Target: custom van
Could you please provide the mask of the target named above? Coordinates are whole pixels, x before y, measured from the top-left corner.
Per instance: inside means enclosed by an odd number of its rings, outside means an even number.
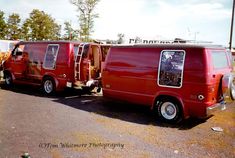
[[[4,68],[4,76],[6,85],[11,85],[15,83],[38,85],[42,86],[44,92],[48,94],[65,89],[67,87],[84,87],[93,88],[98,85],[100,79],[101,71],[101,66],[104,58],[99,44],[91,43],[86,43],[66,41],[43,41],[39,42],[19,42],[13,50],[10,56],[4,63],[3,70]]]
[[[103,96],[107,98],[126,101],[133,103],[146,105],[151,107],[161,119],[170,122],[178,122],[187,117],[205,117],[209,115],[216,109],[226,109],[225,103],[233,101],[235,98],[234,76],[232,73],[232,67],[231,52],[226,51],[226,49],[220,46],[211,45],[207,46],[192,44],[158,44],[156,45],[135,45],[113,46],[110,49],[106,58],[102,75]]]

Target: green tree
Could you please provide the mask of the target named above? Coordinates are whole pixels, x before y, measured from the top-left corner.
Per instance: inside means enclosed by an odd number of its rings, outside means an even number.
[[[71,23],[67,21],[65,22],[64,23],[65,27],[64,28],[65,33],[63,39],[66,40],[74,40],[78,39],[78,37],[79,31],[72,28]]]
[[[61,26],[57,24],[53,18],[49,15],[44,12],[37,9],[35,9],[30,13],[30,17],[27,19],[25,21],[22,27],[22,31],[24,34],[24,39],[29,40],[56,40],[60,39],[60,34]]]
[[[91,41],[90,36],[93,31],[94,23],[94,19],[97,18],[98,18],[98,14],[94,13],[95,6],[97,5],[100,0],[70,0],[71,3],[76,6],[79,14],[79,18],[80,32],[80,36],[82,41]]]
[[[55,33],[54,36],[53,40],[60,40],[61,38],[61,25],[55,23],[55,24],[53,29]]]
[[[64,21],[65,29],[64,27],[65,32],[64,39],[67,40],[72,40],[73,39],[73,35],[74,29],[72,27],[70,22],[66,21],[65,23]]]
[[[14,40],[20,39],[21,35],[21,28],[20,24],[21,20],[19,14],[14,13],[10,15],[9,16],[7,22],[7,39]]]
[[[6,33],[6,29],[7,31],[6,27],[7,27],[4,17],[4,12],[2,11],[0,11],[0,39],[5,39]]]
[[[30,38],[31,36],[30,31],[30,27],[29,20],[27,20],[23,23],[22,28],[22,34],[21,38],[25,40],[27,40],[25,41],[32,39]]]

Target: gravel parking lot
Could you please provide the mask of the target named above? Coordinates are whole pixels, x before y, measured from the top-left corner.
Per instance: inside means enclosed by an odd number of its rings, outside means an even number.
[[[25,153],[29,153],[32,158],[81,158],[100,157],[104,158],[117,157],[143,158],[168,157],[190,157],[194,158],[197,157],[230,158],[235,157],[235,104],[228,105],[226,111],[218,111],[212,117],[203,120],[197,119],[189,119],[184,121],[178,125],[171,125],[163,123],[157,120],[151,112],[148,107],[116,102],[103,102],[102,95],[93,94],[87,95],[78,90],[69,90],[58,94],[52,97],[47,97],[42,94],[38,87],[22,86],[18,86],[8,89],[1,83],[0,96],[0,158],[16,158],[20,157]],[[220,127],[223,131],[213,131],[210,127]]]

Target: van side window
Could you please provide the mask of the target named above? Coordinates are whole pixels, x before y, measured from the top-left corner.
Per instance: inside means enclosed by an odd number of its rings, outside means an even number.
[[[215,69],[219,69],[228,67],[229,64],[228,63],[227,57],[225,52],[221,51],[212,51],[212,55],[213,65]]]
[[[184,65],[185,55],[185,51],[181,50],[163,50],[161,53],[160,61],[159,65],[158,78],[158,84],[159,86],[170,87],[179,88],[182,86],[183,74]]]
[[[43,67],[46,69],[55,69],[55,66],[58,52],[59,48],[59,45],[55,44],[49,44],[47,48],[44,60]]]

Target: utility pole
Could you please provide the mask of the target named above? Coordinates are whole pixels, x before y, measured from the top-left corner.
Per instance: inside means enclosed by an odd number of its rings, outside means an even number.
[[[232,43],[233,29],[234,15],[235,4],[235,0],[233,0],[232,14],[231,23],[230,36],[229,49],[232,50]]]

